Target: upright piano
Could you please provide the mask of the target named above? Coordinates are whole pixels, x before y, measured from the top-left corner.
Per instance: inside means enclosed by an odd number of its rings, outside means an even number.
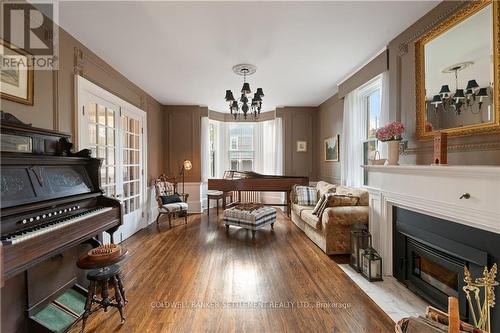
[[[286,192],[286,204],[277,203],[271,204],[275,206],[287,206],[287,213],[290,214],[291,205],[290,198],[290,192],[294,185],[300,185],[309,186],[309,178],[300,176],[287,176],[265,175],[249,171],[239,171],[229,170],[224,173],[224,179],[208,179],[208,190],[218,190],[224,192],[239,192],[244,191],[267,192]],[[239,201],[242,195],[238,195],[238,199]]]
[[[33,127],[21,122],[11,115],[2,112],[1,117],[0,230],[2,264],[0,273],[2,286],[1,332],[51,332],[34,319],[38,313],[70,288],[76,288],[84,295],[84,274],[76,268],[77,257],[100,242],[96,236],[105,231],[112,235],[122,223],[122,207],[120,201],[104,196],[100,186],[100,159],[92,158],[88,149],[74,154],[71,150],[70,136],[66,134]]]

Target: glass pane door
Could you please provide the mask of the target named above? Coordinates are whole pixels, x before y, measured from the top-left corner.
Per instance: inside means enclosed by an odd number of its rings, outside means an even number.
[[[121,151],[122,151],[122,155],[123,195],[123,199],[125,211],[124,213],[127,214],[141,208],[141,175],[142,171],[141,140],[141,127],[140,120],[132,118],[131,115],[122,114],[121,118],[122,138],[123,139]]]
[[[92,153],[92,157],[97,157],[103,160],[101,168],[101,187],[105,195],[113,197],[117,196],[117,184],[115,175],[117,170],[116,155],[116,144],[115,139],[117,130],[115,122],[115,118],[117,113],[115,109],[93,102],[87,103],[88,125],[88,147]]]

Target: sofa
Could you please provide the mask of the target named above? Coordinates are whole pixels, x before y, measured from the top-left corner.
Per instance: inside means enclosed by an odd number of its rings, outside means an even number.
[[[298,226],[310,239],[328,255],[337,254],[345,254],[350,253],[350,233],[352,225],[357,224],[368,224],[369,209],[368,204],[368,193],[366,190],[331,184],[320,180],[315,187],[318,199],[328,193],[334,193],[333,195],[345,196],[357,198],[355,204],[346,206],[342,205],[331,206],[327,206],[320,217],[312,213],[316,206],[307,206],[299,205],[293,190],[291,199],[292,203],[291,218],[294,224]]]

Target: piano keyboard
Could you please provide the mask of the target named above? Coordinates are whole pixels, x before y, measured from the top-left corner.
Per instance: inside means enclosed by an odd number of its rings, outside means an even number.
[[[1,236],[1,240],[3,245],[13,245],[22,242],[49,232],[52,232],[56,230],[81,221],[100,214],[110,211],[113,207],[100,207],[78,213],[74,215],[68,216],[62,218],[43,225],[39,225],[30,229],[22,230],[16,233],[3,236]]]

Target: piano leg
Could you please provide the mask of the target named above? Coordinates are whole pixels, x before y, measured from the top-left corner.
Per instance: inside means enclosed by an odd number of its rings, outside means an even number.
[[[291,191],[287,191],[286,194],[286,204],[287,202],[286,208],[287,212],[287,216],[290,218],[291,214],[291,202],[290,197]]]

